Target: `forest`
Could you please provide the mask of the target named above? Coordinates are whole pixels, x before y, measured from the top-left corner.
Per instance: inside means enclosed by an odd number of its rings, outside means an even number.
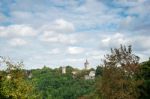
[[[62,69],[61,67],[53,69],[48,66],[44,66],[40,69],[34,69],[28,70],[24,69],[24,65],[23,62],[16,62],[18,63],[13,62],[8,58],[1,56],[0,63],[8,67],[6,70],[0,70],[0,99],[150,99],[150,58],[142,62],[139,62],[140,58],[132,52],[132,46],[124,46],[122,45],[118,48],[112,48],[109,54],[105,55],[102,65],[98,65],[96,68],[92,68],[88,70],[83,70],[75,68],[75,66],[66,66],[66,73],[62,75]],[[95,71],[95,79],[86,79],[83,77],[91,71]],[[75,75],[71,72],[76,71]]]

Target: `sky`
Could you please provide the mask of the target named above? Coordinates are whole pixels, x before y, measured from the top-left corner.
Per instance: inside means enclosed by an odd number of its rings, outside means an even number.
[[[110,53],[110,48],[120,47],[120,44],[127,45],[132,45],[134,53],[140,57],[140,61],[147,60],[150,56],[150,0],[0,0],[0,56],[6,57],[10,57],[14,61],[23,61],[26,69],[30,69],[37,68],[41,68],[45,65],[49,67],[54,68],[61,66],[69,65],[73,66],[77,68],[84,68],[84,63],[87,58],[91,67],[95,67],[100,64],[101,64],[105,54]]]

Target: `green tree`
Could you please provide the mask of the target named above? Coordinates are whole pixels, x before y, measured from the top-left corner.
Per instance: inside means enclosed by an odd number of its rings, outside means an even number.
[[[5,99],[28,99],[32,98],[33,99],[38,97],[35,92],[34,88],[31,83],[28,82],[28,80],[26,80],[26,76],[24,70],[22,70],[23,64],[22,62],[14,63],[9,60],[9,59],[1,57],[1,60],[2,58],[1,64],[3,64],[8,67],[7,68],[4,72],[3,70],[3,74],[1,74],[0,85],[0,95]]]
[[[66,68],[66,74],[62,74],[61,69],[62,68],[52,69],[48,68],[38,69],[32,71],[33,77],[31,79],[35,84],[38,89],[38,90],[42,92],[42,98],[47,99],[77,99],[79,97],[90,93],[93,92],[94,88],[94,85],[95,81],[93,80],[86,80],[80,77],[81,78],[73,78],[72,75],[72,71],[77,70],[69,66],[68,66]],[[79,71],[82,75],[81,71],[84,74],[85,71],[78,70],[78,73]],[[84,75],[83,76],[84,78]]]
[[[150,93],[149,95],[150,91],[150,58],[149,60],[142,63],[141,64],[140,71],[141,71],[140,75],[141,79],[145,80],[144,81],[142,85],[140,87],[139,85],[140,92],[141,94],[140,99],[150,99]]]
[[[97,66],[96,70],[96,74],[95,72],[96,76],[102,76],[102,73],[103,67],[99,66]]]

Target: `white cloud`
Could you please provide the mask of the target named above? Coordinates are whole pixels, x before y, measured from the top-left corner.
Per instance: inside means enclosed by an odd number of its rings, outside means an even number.
[[[68,58],[63,61],[68,62],[74,62],[72,63],[79,62],[84,62],[84,59],[82,58],[74,58],[70,59],[70,57],[68,60]]]
[[[103,57],[104,58],[105,53],[106,55],[106,51],[102,50],[93,50],[86,53],[86,54],[88,58],[98,60],[100,61]]]
[[[60,39],[56,36],[58,35],[54,35],[57,34],[53,31],[47,31],[43,33],[40,38],[42,41],[49,42],[58,42],[59,40]]]
[[[108,45],[111,39],[110,37],[107,37],[101,40],[105,45]]]
[[[63,19],[57,19],[50,24],[45,24],[47,25],[42,26],[41,31],[54,31],[58,33],[71,33],[75,31],[75,29],[74,24],[70,22]]]
[[[80,47],[68,47],[67,52],[70,54],[79,54],[84,52],[84,49]]]
[[[27,44],[27,41],[24,40],[20,38],[13,38],[15,39],[11,39],[9,42],[11,46],[21,46]]]
[[[27,52],[32,56],[36,55],[34,56],[37,58],[32,57],[30,61],[25,61],[31,64],[27,66],[37,65],[36,66],[47,64],[48,65],[56,64],[54,65],[71,64],[80,66],[83,65],[82,58],[85,58],[87,52],[87,58],[91,60],[95,65],[102,58],[106,51],[110,50],[110,48],[118,47],[121,44],[129,44],[133,45],[134,51],[138,51],[138,52],[144,60],[146,56],[150,55],[149,51],[150,47],[149,42],[150,42],[149,31],[149,15],[150,13],[149,8],[150,8],[148,0],[135,0],[138,2],[127,2],[130,0],[114,0],[110,2],[106,0],[85,0],[82,4],[79,0],[62,1],[58,3],[58,1],[47,1],[45,6],[45,2],[33,0],[26,0],[22,1],[17,1],[14,3],[8,3],[8,5],[3,7],[2,11],[9,8],[8,12],[9,16],[4,13],[0,14],[0,37],[5,37],[0,40],[0,46],[1,50],[0,53],[5,56],[16,57],[20,58],[21,55],[24,61],[29,58],[26,55],[22,54],[22,51]],[[18,49],[18,47],[11,47],[15,46],[27,47],[22,45],[29,43],[25,40],[32,42],[28,45],[29,49]],[[148,34],[145,37],[143,31]],[[9,48],[9,51],[4,50]],[[11,41],[8,45],[7,42]],[[65,61],[63,60],[67,60],[63,63],[62,61]],[[65,9],[62,8],[63,5]],[[0,3],[3,5],[3,2]],[[48,6],[47,4],[51,4]],[[134,32],[138,31],[138,33]],[[12,52],[16,51],[16,53]]]
[[[106,35],[103,37],[102,38],[101,43],[100,41],[101,46],[108,47],[113,47],[117,46],[121,44],[130,44],[131,42],[132,41],[123,34],[121,33],[117,33],[110,35]]]
[[[68,44],[74,44],[78,42],[76,38],[76,35],[70,34],[67,35],[67,34],[58,33],[54,31],[46,31],[43,33],[44,34],[40,36],[40,40],[45,42],[54,43]]]
[[[150,49],[150,43],[149,45],[150,39],[150,37],[148,36],[135,36],[137,37],[133,37],[129,38],[132,40],[132,45],[136,47],[136,50],[145,51]]]
[[[42,34],[40,36],[40,40],[45,42],[54,43],[69,44],[74,44],[78,42],[77,38],[77,34],[76,36],[73,32],[75,32],[75,28],[73,24],[70,22],[63,19],[56,19],[56,20],[51,23],[52,24],[47,24],[41,27],[39,30]]]
[[[57,30],[55,31],[59,30],[61,32],[67,32],[65,33],[70,32],[74,32],[75,28],[73,24],[70,22],[63,19],[57,19],[55,22],[54,26],[56,27],[53,27]]]
[[[108,35],[104,35],[104,36],[100,38],[102,39],[100,43],[100,47],[102,48],[104,47],[109,48],[114,47],[112,48],[120,46],[120,44],[127,45],[132,45],[135,49],[133,50],[138,51],[136,50],[140,51],[144,51],[150,49],[149,41],[150,43],[150,37],[145,35],[142,35],[132,36],[132,34],[130,35],[126,35],[126,33],[115,33]]]
[[[0,27],[0,37],[6,37],[7,35],[7,30],[6,32],[5,27],[1,26]]]
[[[50,54],[59,54],[61,51],[57,48],[55,48],[51,50],[47,53]]]
[[[27,36],[35,36],[36,34],[36,29],[35,31],[32,27],[25,25],[10,25],[8,26],[0,26],[0,36],[3,36],[1,37],[6,36],[4,37],[9,36],[7,37],[12,36],[24,36],[22,37]]]

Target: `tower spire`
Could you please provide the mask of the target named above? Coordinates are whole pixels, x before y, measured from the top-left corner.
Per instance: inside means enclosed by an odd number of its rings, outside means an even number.
[[[89,68],[89,63],[87,59],[86,60],[84,64],[85,70],[88,70]]]

